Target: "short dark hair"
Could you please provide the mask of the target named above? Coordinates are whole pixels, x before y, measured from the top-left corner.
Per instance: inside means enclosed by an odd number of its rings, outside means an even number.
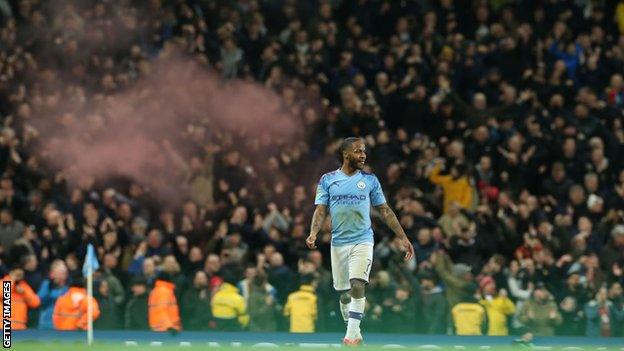
[[[163,271],[162,271],[158,274],[157,279],[160,280],[168,282],[172,282],[174,281],[174,277],[171,273]]]
[[[350,148],[355,142],[363,140],[361,138],[357,137],[349,137],[342,140],[340,147],[338,151],[338,158],[339,162],[343,162],[344,161],[343,157],[343,153]]]
[[[84,288],[85,286],[85,280],[81,273],[79,272],[74,272],[70,277],[70,287],[75,287]]]
[[[145,277],[141,276],[136,276],[131,279],[131,286],[139,285],[143,285],[147,286],[147,280]]]
[[[308,273],[301,276],[299,280],[300,285],[307,285],[312,284],[315,278],[313,274]]]

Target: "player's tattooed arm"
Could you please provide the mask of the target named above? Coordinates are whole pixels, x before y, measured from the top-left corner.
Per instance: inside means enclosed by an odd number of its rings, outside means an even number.
[[[323,205],[317,205],[314,212],[312,220],[310,233],[316,235],[319,233],[322,227],[326,217],[327,213],[327,206]]]
[[[385,224],[397,235],[401,237],[407,237],[396,215],[387,203],[386,203],[377,207]]]
[[[312,249],[316,248],[315,242],[317,234],[319,233],[322,227],[324,222],[327,215],[327,206],[323,205],[317,205],[313,215],[310,231],[310,233],[306,241],[307,246]]]
[[[412,244],[411,243],[400,223],[396,215],[387,203],[377,206],[377,207],[385,224],[401,239],[403,247],[406,253],[405,260],[410,260],[414,253]]]

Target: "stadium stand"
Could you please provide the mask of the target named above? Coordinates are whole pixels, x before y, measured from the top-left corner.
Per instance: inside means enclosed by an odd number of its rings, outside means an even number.
[[[147,328],[148,315],[143,320],[134,311],[146,311],[150,291],[165,274],[180,314],[182,330],[219,330],[288,331],[291,324],[282,311],[289,297],[311,273],[318,306],[315,331],[340,331],[343,327],[329,269],[329,223],[319,238],[318,251],[308,251],[304,242],[313,209],[314,190],[321,174],[339,167],[334,156],[342,137],[364,137],[368,147],[368,170],[376,173],[416,250],[416,259],[405,263],[391,233],[373,214],[376,246],[363,328],[388,333],[453,333],[461,308],[451,309],[466,298],[485,307],[492,334],[624,336],[624,1],[523,0],[403,0],[231,0],[0,0],[0,245],[1,276],[20,277],[40,297],[40,307],[28,309],[27,328],[52,328],[53,306],[80,274],[88,243],[96,246],[100,264],[94,291],[100,309],[96,329]],[[102,177],[74,167],[63,150],[96,142],[111,129],[121,130],[109,105],[125,94],[145,93],[150,112],[166,111],[173,100],[184,101],[185,95],[162,96],[184,86],[139,86],[160,73],[172,52],[218,74],[220,84],[240,81],[274,91],[296,130],[287,138],[272,139],[217,124],[192,122],[155,146],[165,169],[149,180],[107,170],[110,155],[89,163]],[[226,315],[222,302],[242,300],[235,312],[246,321],[214,319],[210,310]],[[192,107],[174,112],[182,120],[194,113]],[[142,168],[130,157],[124,169]],[[139,126],[149,132],[152,121],[141,119]],[[197,83],[192,76],[184,76],[190,89]],[[219,305],[210,302],[219,293]]]

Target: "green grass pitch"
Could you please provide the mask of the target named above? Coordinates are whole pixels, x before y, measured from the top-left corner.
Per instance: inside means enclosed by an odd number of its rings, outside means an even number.
[[[262,350],[296,351],[307,350],[316,350],[347,349],[347,347],[340,345],[326,345],[323,347],[306,346],[308,347],[294,346],[264,347],[252,347],[244,344],[240,347],[226,346],[212,347],[207,344],[202,345],[174,344],[158,344],[142,343],[134,345],[126,345],[122,343],[95,343],[90,347],[83,343],[75,342],[71,343],[47,342],[26,341],[22,342],[13,342],[10,350],[25,351],[80,351],[84,350],[97,351],[141,351],[145,350],[152,351],[197,351],[201,350],[232,351],[241,351],[253,349]],[[348,348],[369,351],[395,350],[399,349],[412,350],[429,350],[452,351],[462,350],[471,351],[475,350],[510,351],[525,350],[529,348],[518,346],[464,346],[460,345],[452,346],[433,346],[419,345],[397,348],[375,345],[364,345],[356,348],[350,347]],[[624,344],[620,347],[615,346],[605,347],[587,346],[579,345],[577,346],[554,347],[548,346],[537,346],[532,349],[539,350],[566,351],[579,351],[583,350],[592,351],[620,351],[624,350]]]

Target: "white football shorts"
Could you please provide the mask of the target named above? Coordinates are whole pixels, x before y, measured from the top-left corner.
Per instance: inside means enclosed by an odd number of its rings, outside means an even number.
[[[358,279],[368,283],[373,257],[373,245],[369,243],[359,243],[359,244],[340,246],[331,246],[331,260],[334,290],[341,291],[351,290],[350,279]]]

